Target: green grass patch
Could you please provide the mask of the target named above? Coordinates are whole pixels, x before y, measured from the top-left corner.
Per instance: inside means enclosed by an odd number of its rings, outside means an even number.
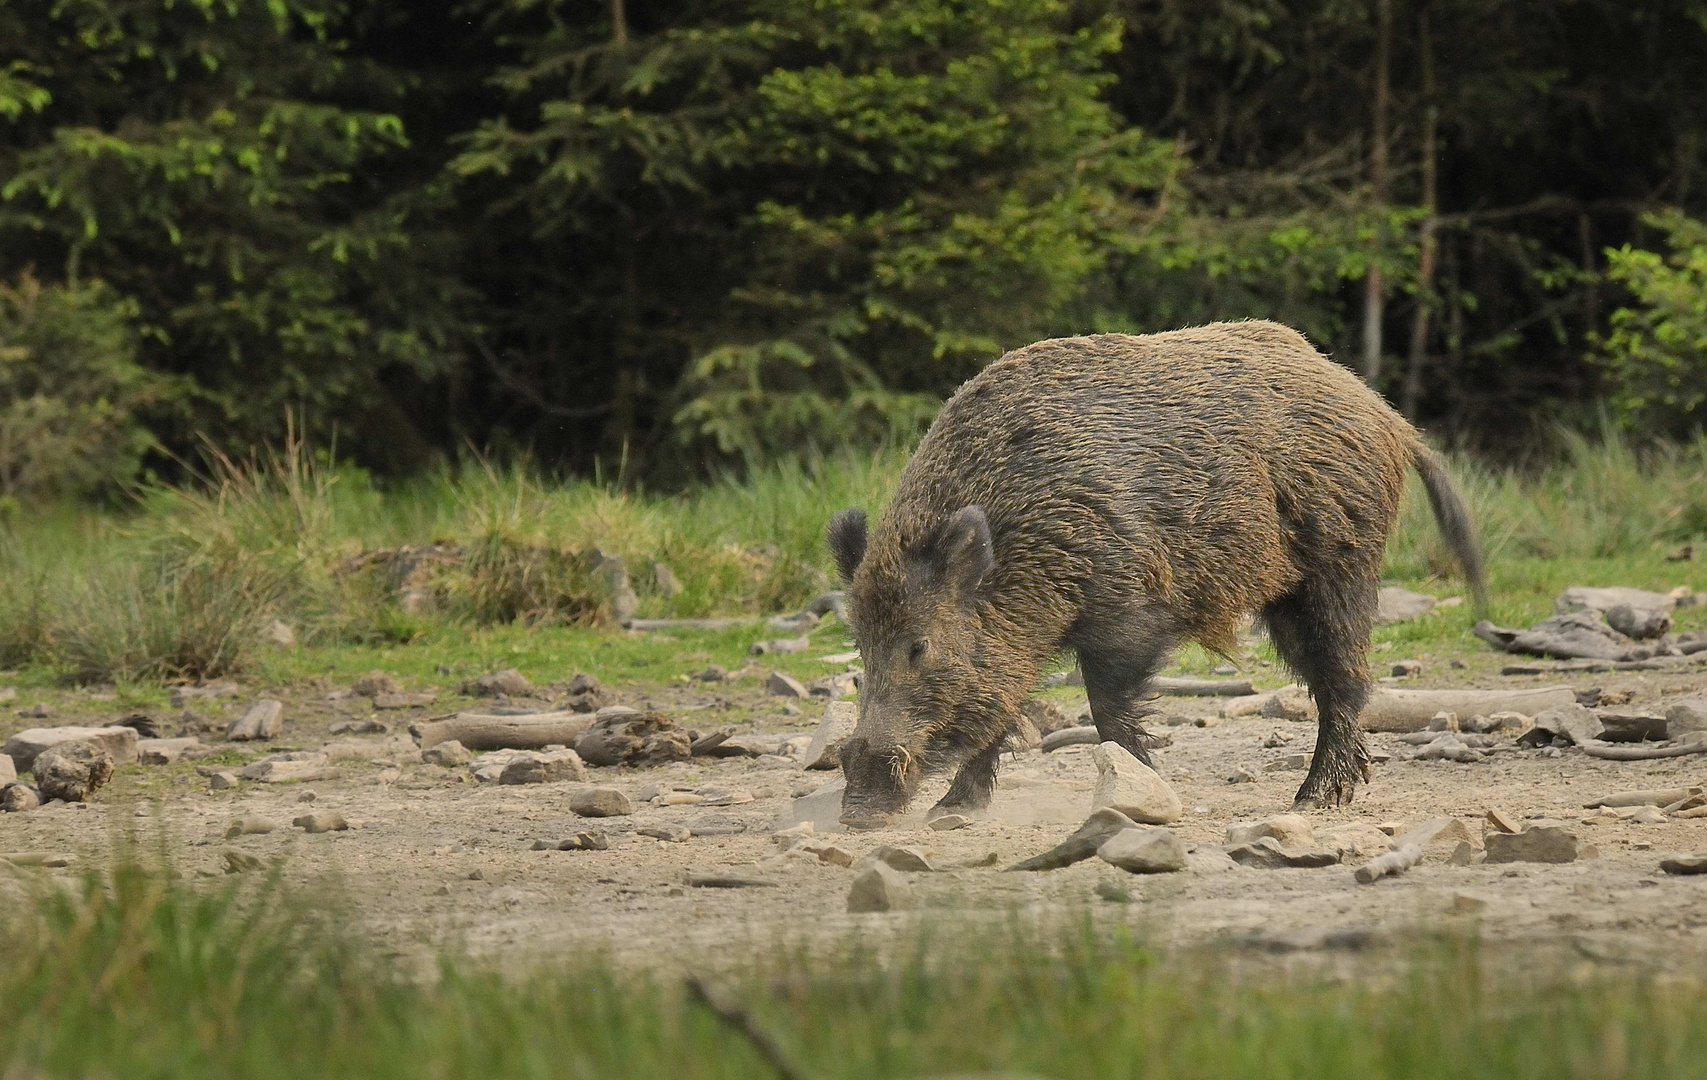
[[[1073,930],[1039,933],[1018,919],[977,939],[943,919],[875,948],[853,938],[808,949],[782,940],[744,960],[729,955],[708,975],[723,997],[739,1000],[807,1077],[866,1079],[1007,1070],[1057,1078],[1310,1078],[1679,1078],[1707,1075],[1707,991],[1697,980],[1660,979],[1636,969],[1551,971],[1543,964],[1502,965],[1465,940],[1425,941],[1408,954],[1369,961],[1367,969],[1331,979],[1312,967],[1279,969],[1211,951],[1162,958],[1129,930],[1092,931],[1088,917]],[[404,970],[362,939],[338,905],[307,905],[291,895],[279,870],[193,885],[149,868],[132,853],[123,863],[64,888],[32,873],[3,870],[9,903],[0,913],[1,1075],[52,1078],[345,1077],[756,1078],[776,1075],[749,1042],[684,993],[677,974],[617,967],[596,954],[543,960],[518,975],[450,954],[429,970]]]
[[[758,615],[793,610],[836,583],[822,533],[831,514],[850,505],[881,511],[907,458],[901,451],[779,463],[681,495],[654,495],[588,480],[554,481],[527,470],[473,462],[389,491],[294,444],[276,455],[241,463],[214,456],[201,483],[143,492],[132,512],[112,515],[58,506],[0,523],[0,663],[78,681],[147,684],[256,671],[389,667],[425,675],[446,664],[459,671],[496,664],[554,670],[611,649],[642,654],[638,667],[653,670],[646,650],[581,633],[609,623],[611,599],[599,558],[622,558],[646,616]],[[1566,458],[1538,472],[1495,472],[1462,460],[1453,468],[1485,538],[1495,621],[1527,625],[1548,612],[1553,595],[1570,584],[1628,584],[1664,589],[1687,579],[1691,564],[1664,561],[1675,548],[1707,538],[1707,442],[1638,452],[1610,436],[1598,443],[1568,439]],[[1386,573],[1399,582],[1434,593],[1465,592],[1414,479],[1388,550]],[[1378,636],[1418,648],[1463,639],[1469,607]],[[426,601],[416,610],[399,606],[400,577],[413,565],[398,550],[437,544],[456,556],[423,562],[408,582]],[[736,667],[727,645],[755,639],[746,630],[719,638],[682,635],[683,649]],[[261,630],[277,618],[294,629],[303,648],[285,661],[261,647]],[[1210,657],[1187,651],[1187,670],[1214,665]]]

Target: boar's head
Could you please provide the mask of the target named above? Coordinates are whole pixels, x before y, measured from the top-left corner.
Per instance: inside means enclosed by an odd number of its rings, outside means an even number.
[[[840,753],[846,784],[841,822],[855,828],[878,828],[906,807],[926,775],[958,764],[977,749],[982,727],[966,718],[1000,711],[988,704],[978,603],[994,560],[990,528],[982,507],[970,505],[914,534],[884,537],[868,551],[865,513],[851,509],[837,514],[829,526],[829,543],[847,587],[848,611],[865,670],[859,692],[859,722]]]

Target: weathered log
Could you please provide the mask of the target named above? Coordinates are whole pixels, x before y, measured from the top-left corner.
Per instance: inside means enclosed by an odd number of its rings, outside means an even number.
[[[1697,787],[1648,790],[1638,790],[1622,792],[1592,800],[1583,804],[1585,808],[1620,807],[1651,805],[1663,807],[1686,799],[1703,791],[1703,787]]]
[[[1354,879],[1361,884],[1369,884],[1383,877],[1402,875],[1422,860],[1425,848],[1437,835],[1452,825],[1456,819],[1448,817],[1434,819],[1417,826],[1396,838],[1390,851],[1368,861],[1354,870]]]
[[[538,749],[550,745],[570,746],[594,724],[598,714],[588,713],[559,712],[514,716],[501,716],[463,711],[450,719],[419,725],[419,741],[422,749],[454,739],[468,749],[478,751],[505,749]]]
[[[1599,759],[1625,761],[1659,759],[1707,753],[1707,739],[1665,746],[1608,743],[1597,740],[1579,741],[1577,745],[1588,755]]]
[[[1091,725],[1084,725],[1057,730],[1042,738],[1040,748],[1042,752],[1048,753],[1066,746],[1088,744],[1098,744],[1103,740],[1096,727]]]
[[[684,618],[646,619],[634,618],[623,620],[620,625],[627,629],[639,631],[678,629],[716,630],[756,624],[763,621],[757,618],[735,617],[737,618]]]
[[[1402,689],[1379,687],[1372,694],[1360,717],[1363,729],[1374,732],[1411,732],[1424,730],[1435,715],[1443,711],[1465,716],[1510,711],[1532,716],[1546,709],[1576,703],[1575,693],[1570,687],[1561,685],[1535,688],[1494,690]]]
[[[1149,689],[1158,693],[1180,696],[1203,696],[1234,697],[1247,696],[1255,693],[1250,680],[1208,680],[1187,678],[1155,677],[1149,682]]]

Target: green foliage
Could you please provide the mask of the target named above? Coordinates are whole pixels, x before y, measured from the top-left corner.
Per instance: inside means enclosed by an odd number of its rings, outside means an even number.
[[[88,494],[135,479],[144,453],[155,445],[141,413],[167,396],[167,383],[137,363],[136,303],[120,298],[101,283],[44,287],[27,272],[13,285],[0,283],[0,499],[15,507],[19,499]]]
[[[725,950],[701,971],[721,996],[733,997],[806,1075],[828,1078],[1019,1074],[1209,1080],[1555,1077],[1561,1079],[1699,1077],[1707,1040],[1707,996],[1693,980],[1656,977],[1633,966],[1568,964],[1424,934],[1407,950],[1335,966],[1254,967],[1248,957],[1202,949],[1168,958],[1120,928],[1098,932],[1088,917],[1046,934],[994,917],[971,926],[926,912],[921,927],[875,949],[856,940],[799,942],[780,936],[740,960]],[[560,959],[536,956],[509,976],[466,956],[444,955],[430,972],[408,971],[353,934],[335,882],[317,884],[334,899],[310,904],[283,867],[196,885],[121,841],[119,861],[67,884],[18,872],[0,879],[1,992],[10,1018],[0,1029],[0,1067],[15,1076],[411,1078],[489,1075],[530,1079],[565,1076],[732,1080],[773,1075],[750,1041],[687,996],[673,976],[588,953]]]
[[[348,60],[337,34],[348,32],[353,6],[338,0],[197,0],[89,0],[60,4],[21,4],[0,2],[0,24],[26,51],[14,70],[42,79],[41,91],[0,87],[0,113],[34,112],[0,137],[0,240],[8,264],[26,260],[68,282],[99,276],[131,304],[144,337],[142,357],[153,369],[188,376],[191,411],[160,414],[155,421],[183,449],[197,429],[245,439],[275,433],[287,407],[305,408],[316,423],[358,410],[377,391],[376,380],[389,366],[426,373],[445,369],[455,328],[451,291],[422,265],[430,236],[410,227],[410,205],[373,189],[364,177],[408,145],[397,114],[363,104],[394,99],[402,87],[372,67]]]
[[[1626,421],[1671,433],[1700,431],[1707,410],[1707,302],[1707,223],[1674,211],[1648,217],[1648,224],[1666,234],[1670,255],[1626,246],[1608,253],[1608,275],[1631,291],[1637,306],[1620,308],[1610,318],[1611,331],[1602,343],[1604,369],[1613,388],[1613,404]]]

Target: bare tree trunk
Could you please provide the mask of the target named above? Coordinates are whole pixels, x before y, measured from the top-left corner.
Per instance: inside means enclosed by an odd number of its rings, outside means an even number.
[[[1583,296],[1584,335],[1593,333],[1598,327],[1598,300],[1596,247],[1593,221],[1586,210],[1578,213],[1578,228],[1582,270],[1589,278],[1585,283]]]
[[[1437,250],[1438,214],[1437,140],[1438,120],[1429,10],[1425,6],[1419,14],[1419,27],[1424,115],[1422,138],[1422,200],[1429,214],[1421,229],[1416,304],[1411,331],[1409,360],[1401,400],[1401,411],[1410,420],[1416,417],[1426,359],[1430,320],[1438,299],[1434,285]]]
[[[1373,99],[1371,162],[1372,205],[1378,212],[1385,207],[1388,182],[1388,126],[1392,9],[1391,0],[1377,0],[1377,44]],[[1373,260],[1366,274],[1363,339],[1363,359],[1366,381],[1373,386],[1378,384],[1382,360],[1382,326],[1385,304],[1383,273]],[[1371,252],[1372,258],[1378,255],[1380,243],[1377,239]]]
[[[625,7],[625,0],[611,0],[611,13],[613,28],[613,44],[619,47],[627,46],[628,41],[628,30]]]

